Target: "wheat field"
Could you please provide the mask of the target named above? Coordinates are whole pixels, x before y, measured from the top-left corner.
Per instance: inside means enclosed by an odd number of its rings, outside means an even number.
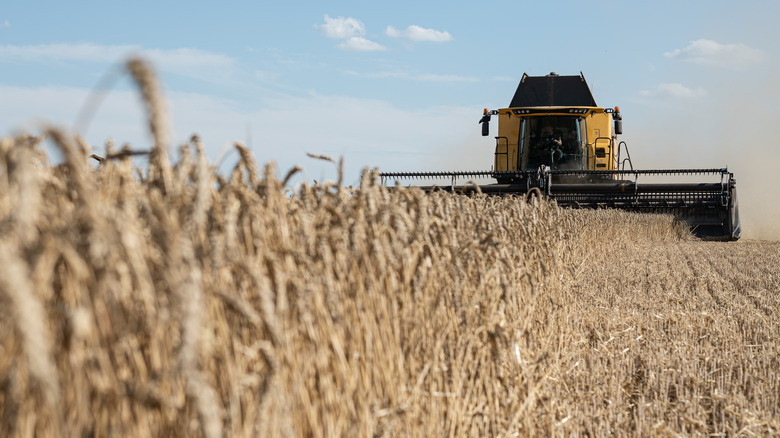
[[[537,198],[465,196],[377,186],[376,174],[366,171],[358,188],[344,187],[340,181],[287,187],[288,178],[277,178],[272,163],[260,170],[247,149],[236,144],[241,158],[231,174],[222,176],[208,160],[197,136],[169,158],[153,75],[138,61],[127,64],[148,102],[149,124],[156,143],[146,169],[137,169],[129,152],[107,149],[96,165],[91,147],[78,137],[54,128],[0,140],[0,433],[4,436],[606,436],[763,436],[780,434],[779,341],[780,243],[767,241],[701,242],[670,216],[567,210]],[[46,141],[62,151],[60,164],[50,163],[41,145]]]

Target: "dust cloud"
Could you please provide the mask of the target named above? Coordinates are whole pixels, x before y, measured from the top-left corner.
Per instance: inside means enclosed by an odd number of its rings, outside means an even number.
[[[707,87],[711,90],[706,100],[665,106],[658,102],[648,104],[644,111],[634,115],[624,114],[624,137],[629,144],[635,168],[714,168],[727,167],[736,179],[743,239],[780,240],[780,131],[777,116],[780,112],[780,90],[770,79],[773,75],[747,74],[740,79]]]

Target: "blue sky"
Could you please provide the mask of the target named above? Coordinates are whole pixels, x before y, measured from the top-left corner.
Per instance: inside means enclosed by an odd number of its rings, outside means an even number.
[[[92,89],[129,54],[140,54],[153,62],[163,84],[171,116],[174,147],[194,133],[200,134],[213,161],[230,141],[248,142],[258,162],[277,161],[281,173],[297,163],[305,167],[307,179],[334,179],[334,166],[305,157],[307,152],[345,158],[347,183],[357,183],[362,167],[379,167],[384,170],[490,169],[494,140],[481,137],[478,122],[483,108],[506,107],[522,74],[585,74],[600,106],[620,106],[624,117],[624,140],[628,142],[636,167],[728,167],[735,172],[748,216],[758,216],[767,194],[758,188],[780,162],[780,143],[774,133],[779,107],[779,1],[628,1],[404,2],[343,1],[265,2],[204,2],[4,1],[0,4],[0,135],[36,130],[43,119],[72,129]],[[81,132],[99,153],[108,137],[141,149],[150,145],[138,97],[127,77],[120,76]],[[774,189],[767,195],[779,206],[780,194]],[[222,165],[236,159],[228,153]]]

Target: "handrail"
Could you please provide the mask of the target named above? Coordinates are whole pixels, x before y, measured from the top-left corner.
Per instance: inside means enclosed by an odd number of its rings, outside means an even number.
[[[625,170],[625,163],[627,160],[631,170],[633,170],[633,166],[628,148],[628,147],[625,141],[620,141],[618,145],[617,164],[619,169]],[[620,161],[620,157],[621,145],[625,150],[626,156],[627,156],[624,160]]]
[[[505,155],[505,168],[509,170],[508,159],[509,155],[509,151],[508,138],[504,136],[497,136],[496,138],[495,136],[496,142],[496,151],[494,154],[496,157],[496,166],[497,168],[498,160],[498,155]],[[499,142],[500,139],[504,139],[506,142],[505,146],[506,150],[506,152],[498,152]]]

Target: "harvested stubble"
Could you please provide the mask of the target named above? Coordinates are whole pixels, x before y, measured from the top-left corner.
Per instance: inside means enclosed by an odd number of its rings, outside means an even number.
[[[286,193],[270,165],[259,175],[249,151],[239,147],[241,159],[230,177],[222,179],[207,162],[198,138],[180,149],[180,159],[171,166],[163,147],[155,150],[146,173],[138,176],[128,155],[118,154],[95,167],[87,164],[88,146],[51,128],[44,133],[64,151],[65,163],[53,167],[38,147],[43,137],[16,137],[0,143],[0,436],[84,436],[457,436],[777,434],[780,409],[778,371],[779,246],[769,242],[705,243],[694,240],[671,217],[634,215],[622,212],[561,210],[551,203],[510,198],[466,197],[378,187],[369,172],[355,191],[336,184],[303,185],[294,193]]]

